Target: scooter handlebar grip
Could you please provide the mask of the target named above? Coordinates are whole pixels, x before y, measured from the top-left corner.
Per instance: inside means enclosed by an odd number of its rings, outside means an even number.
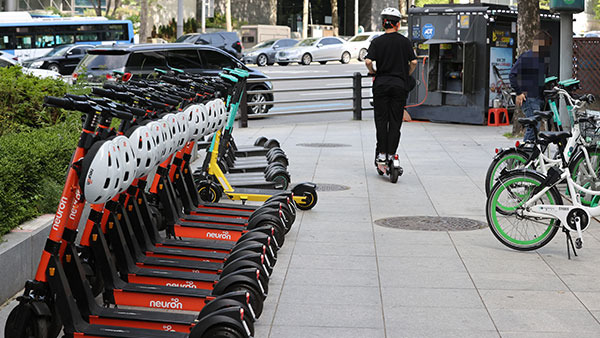
[[[105,89],[109,89],[121,92],[128,90],[123,86],[116,84],[108,82],[106,82],[103,84],[103,88]]]
[[[133,119],[133,114],[123,111],[115,109],[110,109],[110,114],[117,118],[125,120],[129,120]]]
[[[45,97],[44,98],[44,105],[49,106],[57,107],[67,109],[73,109],[73,101],[69,99],[56,97],[52,96],[47,96]]]

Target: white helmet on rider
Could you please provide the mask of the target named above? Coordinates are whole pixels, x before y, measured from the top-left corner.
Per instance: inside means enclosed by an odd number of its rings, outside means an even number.
[[[398,9],[391,7],[387,7],[389,8],[385,8],[381,13],[382,24],[385,29],[393,28],[401,19],[402,15]]]
[[[81,169],[81,175],[79,181],[81,191],[86,201],[92,204],[99,204],[107,202],[116,195],[120,186],[120,171],[119,154],[116,146],[111,140],[105,140],[94,143],[83,159]]]

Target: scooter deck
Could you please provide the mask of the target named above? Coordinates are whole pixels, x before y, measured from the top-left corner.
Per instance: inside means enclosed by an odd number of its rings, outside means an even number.
[[[210,224],[237,225],[247,225],[247,219],[227,217],[210,216],[196,215],[184,215],[180,219],[183,221],[196,222],[200,222]]]
[[[182,247],[197,248],[204,248],[209,247],[216,250],[231,250],[235,244],[230,242],[214,240],[190,239],[163,239],[159,245],[176,246]]]
[[[146,338],[188,338],[190,334],[179,332],[171,332],[145,329],[131,328],[116,326],[94,325],[89,325],[73,335],[75,336],[82,335],[86,337],[104,337],[127,338],[143,337]]]
[[[218,252],[204,251],[184,249],[172,248],[157,246],[150,251],[152,255],[168,255],[185,257],[194,258],[198,259],[224,260],[228,257],[228,254]]]
[[[199,206],[189,211],[191,215],[200,214],[205,216],[210,215],[216,215],[223,216],[236,217],[249,218],[255,210],[229,210],[221,208],[216,208]],[[236,206],[232,205],[234,207]]]
[[[180,269],[197,270],[213,271],[217,271],[222,268],[222,263],[208,262],[189,260],[172,258],[158,257],[148,256],[144,256],[135,263],[139,263],[143,266],[164,267],[168,267]]]
[[[271,196],[280,194],[286,192],[284,193],[288,193],[291,191],[285,190],[271,189],[253,188],[239,187],[235,187],[234,191],[230,193],[237,194],[259,195]],[[226,194],[228,194],[227,191]]]

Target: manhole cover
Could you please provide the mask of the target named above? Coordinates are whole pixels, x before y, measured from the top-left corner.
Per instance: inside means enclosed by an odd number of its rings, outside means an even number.
[[[333,143],[300,143],[296,146],[307,147],[327,148],[347,147],[351,147],[350,146],[349,144]]]
[[[464,231],[482,229],[487,227],[486,223],[466,218],[448,217],[418,216],[414,216],[412,217],[396,217],[380,219],[375,221],[375,224],[385,227],[410,230],[433,231]]]
[[[317,187],[316,190],[319,191],[323,192],[328,191],[339,191],[348,190],[351,188],[350,187],[342,185],[337,184],[321,183],[316,183]]]

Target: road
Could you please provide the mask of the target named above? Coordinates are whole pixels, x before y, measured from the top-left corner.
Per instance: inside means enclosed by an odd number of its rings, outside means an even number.
[[[296,115],[276,116],[277,113],[326,109],[337,109],[352,108],[351,100],[326,102],[331,98],[352,97],[352,89],[344,90],[327,90],[317,91],[275,93],[274,100],[294,100],[321,99],[326,100],[318,102],[276,105],[272,108],[266,118],[252,119],[248,124],[255,125],[266,125],[288,123],[347,120],[352,119],[352,111],[333,113],[320,113]],[[362,62],[353,60],[348,64],[342,64],[338,62],[330,62],[325,65],[314,63],[308,66],[293,64],[283,67],[278,65],[259,67],[252,65],[248,66],[262,72],[272,78],[335,75],[351,75],[356,72],[366,73],[366,68]],[[352,79],[317,80],[289,81],[272,81],[274,89],[313,88],[331,88],[352,86]],[[365,111],[362,115],[366,118],[372,117],[372,111]],[[363,97],[371,95],[369,89],[363,89]],[[369,85],[370,79],[364,78],[363,85]],[[370,106],[369,101],[364,99],[363,107]]]

